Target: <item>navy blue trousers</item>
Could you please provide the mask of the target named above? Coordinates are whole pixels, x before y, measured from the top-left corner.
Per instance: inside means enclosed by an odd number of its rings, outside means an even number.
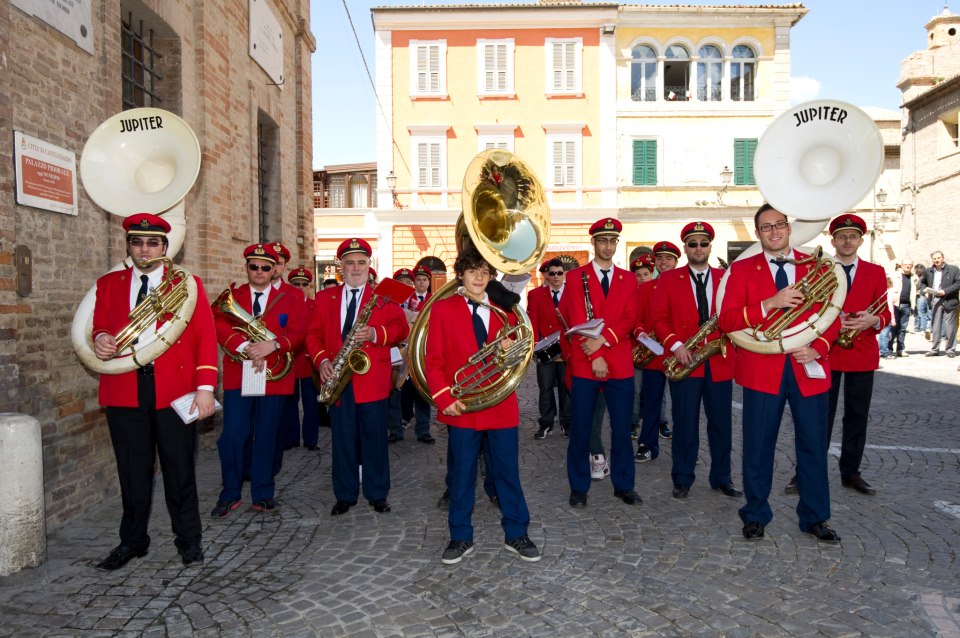
[[[316,389],[313,383],[312,377],[296,379],[294,393],[285,409],[283,418],[281,442],[285,448],[300,445],[302,435],[302,442],[304,446],[316,446],[318,442],[319,422],[319,414]],[[301,422],[300,413],[300,404],[303,408],[303,417]]]
[[[242,397],[240,389],[224,390],[224,426],[217,443],[221,466],[222,488],[218,501],[235,501],[241,497],[244,466],[245,449],[249,440],[251,454],[249,468],[252,501],[256,502],[275,497],[274,472],[274,456],[278,430],[282,414],[288,395],[275,395],[255,397]]]
[[[387,498],[390,487],[389,459],[387,449],[388,399],[363,403],[355,403],[352,382],[344,390],[338,404],[329,408],[332,426],[332,478],[334,494],[338,501],[357,502],[360,489],[359,465],[363,465],[363,495],[370,502]]]
[[[701,402],[707,421],[707,437],[711,461],[709,483],[711,488],[732,483],[731,473],[732,423],[732,381],[712,381],[709,360],[704,363],[704,377],[690,377],[678,382],[670,382],[673,422],[672,454],[673,458],[672,471],[673,485],[690,486],[695,482],[695,469],[699,448],[699,427]]]
[[[482,453],[484,461],[484,475],[483,488],[486,495],[490,498],[496,497],[496,490],[493,477],[492,460],[492,455],[489,438],[483,435],[482,440]],[[445,488],[448,495],[450,494],[451,486],[451,472],[450,468],[451,464],[455,462],[455,458],[451,448],[451,441],[449,434],[451,426],[447,425],[448,436],[447,443],[447,472],[445,476]]]
[[[785,405],[789,402],[794,423],[795,447],[800,495],[797,508],[800,529],[807,532],[815,523],[827,521],[830,517],[830,498],[827,471],[827,437],[828,391],[805,398],[801,395],[789,361],[787,359],[780,389],[777,394],[764,393],[744,388],[743,435],[743,473],[746,504],[738,511],[743,522],[758,522],[766,526],[773,518],[768,499],[771,488],[776,442]]]
[[[598,394],[602,389],[605,397],[611,425],[611,448],[610,452],[611,478],[615,490],[622,491],[634,490],[635,472],[632,445],[630,437],[632,408],[635,388],[633,378],[600,380],[576,377],[572,379],[571,397],[572,411],[571,429],[568,441],[567,460],[568,479],[571,491],[588,492],[591,484],[589,461],[589,442],[593,425],[595,407]]]
[[[514,427],[481,431],[450,426],[449,431],[449,441],[448,476],[450,480],[450,503],[448,513],[448,522],[451,540],[472,542],[474,531],[471,520],[475,502],[477,468],[478,456],[483,446],[484,437],[489,442],[491,461],[488,471],[492,476],[501,512],[501,523],[506,541],[527,535],[530,516],[520,482],[519,471],[518,427]]]
[[[641,430],[638,439],[638,445],[645,445],[652,451],[652,460],[659,457],[659,429],[662,403],[666,384],[666,376],[662,371],[645,369],[642,372],[642,385],[644,398]]]

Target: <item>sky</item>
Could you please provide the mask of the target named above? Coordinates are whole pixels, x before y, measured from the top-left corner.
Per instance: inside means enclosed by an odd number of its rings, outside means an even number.
[[[815,99],[833,99],[849,102],[858,106],[899,110],[900,92],[896,87],[901,61],[913,52],[926,48],[925,23],[944,10],[944,0],[803,0],[809,12],[791,31],[792,69],[792,95],[794,103]],[[377,109],[372,87],[353,33],[354,27],[371,75],[375,78],[373,34],[370,7],[377,6],[454,4],[468,0],[311,0],[311,28],[317,42],[317,49],[312,57],[313,91],[313,168],[318,169],[327,165],[375,161],[375,136]],[[735,1],[663,0],[649,3],[627,2],[623,4],[667,4],[710,5],[735,4]],[[789,0],[761,2],[746,0],[736,4],[790,4]],[[953,0],[951,10],[960,14],[960,0]],[[490,0],[469,0],[486,3]]]

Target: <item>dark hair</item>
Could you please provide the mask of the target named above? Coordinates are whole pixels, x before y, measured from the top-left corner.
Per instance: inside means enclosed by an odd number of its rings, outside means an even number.
[[[754,218],[755,229],[759,231],[759,218],[761,214],[765,212],[770,210],[774,210],[779,213],[783,215],[786,220],[787,216],[770,204],[765,202],[756,212]]]
[[[559,267],[565,270],[563,261],[558,258],[552,258],[547,262],[545,266],[545,270],[554,267]]]
[[[457,277],[461,279],[466,270],[474,269],[478,269],[484,266],[488,267],[492,274],[496,269],[486,260],[474,246],[471,245],[466,247],[458,256],[454,264],[454,270]]]

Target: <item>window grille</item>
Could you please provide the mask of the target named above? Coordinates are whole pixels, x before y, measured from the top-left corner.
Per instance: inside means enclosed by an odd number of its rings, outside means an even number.
[[[163,79],[157,70],[157,65],[162,56],[154,47],[154,31],[149,29],[144,33],[143,20],[134,20],[132,12],[128,12],[126,21],[121,19],[122,95],[123,110],[141,107],[159,106],[163,101],[156,91],[156,82]]]

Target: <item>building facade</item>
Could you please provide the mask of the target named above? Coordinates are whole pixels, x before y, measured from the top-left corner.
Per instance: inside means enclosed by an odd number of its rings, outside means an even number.
[[[0,47],[5,89],[0,94],[0,147],[6,157],[41,145],[74,162],[73,178],[86,140],[102,121],[130,107],[147,106],[165,109],[182,117],[197,135],[202,162],[198,178],[185,199],[187,237],[176,261],[201,277],[213,297],[231,281],[243,278],[242,247],[262,239],[284,241],[302,262],[312,259],[313,224],[310,55],[315,48],[307,0],[251,0],[247,2],[130,0],[71,4],[71,12],[49,9],[55,3],[15,0],[0,4]],[[71,189],[69,168],[61,196],[75,205],[73,214],[50,211],[15,194],[15,179],[27,163],[0,162],[0,325],[3,335],[0,368],[0,410],[34,415],[42,425],[46,506],[49,525],[54,526],[117,494],[113,454],[103,412],[97,404],[97,377],[83,368],[72,351],[70,327],[77,305],[96,279],[125,257],[121,218],[95,206],[78,178]],[[22,149],[14,149],[14,133],[23,137]],[[121,162],[138,161],[127,155]]]

